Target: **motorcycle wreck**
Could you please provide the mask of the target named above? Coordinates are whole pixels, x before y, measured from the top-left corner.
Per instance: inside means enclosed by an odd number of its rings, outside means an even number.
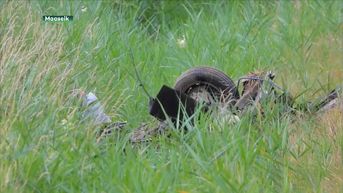
[[[342,86],[338,87],[330,92],[327,96],[301,104],[296,104],[294,99],[289,92],[278,85],[274,81],[276,75],[272,72],[258,72],[250,73],[238,79],[237,84],[228,76],[219,70],[209,67],[197,67],[189,69],[178,77],[173,88],[165,85],[162,86],[156,97],[151,97],[148,93],[149,99],[149,113],[157,119],[158,124],[152,128],[147,124],[143,124],[135,130],[130,137],[130,141],[133,143],[145,142],[151,140],[153,136],[159,135],[169,128],[177,128],[186,129],[185,125],[191,125],[196,121],[195,116],[197,111],[227,117],[226,121],[230,124],[238,123],[242,117],[253,111],[263,117],[264,111],[266,107],[262,104],[267,103],[279,104],[283,107],[281,113],[290,115],[295,114],[300,111],[312,114],[320,114],[334,108],[338,108],[343,113],[343,90]],[[103,108],[93,93],[84,95],[84,105],[89,106],[83,116],[89,117],[99,124],[105,125],[96,136],[98,141],[114,132],[125,128],[126,122],[112,122],[108,116],[103,112]]]

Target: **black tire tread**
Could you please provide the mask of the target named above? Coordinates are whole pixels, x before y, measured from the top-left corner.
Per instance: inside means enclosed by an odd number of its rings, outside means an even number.
[[[231,94],[235,100],[236,99],[238,98],[238,95],[236,87],[233,81],[224,73],[214,68],[210,67],[194,67],[181,74],[181,76],[177,78],[174,88],[174,89],[187,94],[187,90],[191,87],[197,84],[207,84],[211,85],[224,92],[224,94]]]

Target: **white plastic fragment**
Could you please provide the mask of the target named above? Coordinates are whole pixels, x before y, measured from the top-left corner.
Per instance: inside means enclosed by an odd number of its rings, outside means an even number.
[[[97,98],[94,93],[90,92],[85,96],[84,100],[84,104],[83,105],[87,106],[91,104],[92,103],[97,100]]]
[[[112,122],[110,117],[104,112],[104,109],[103,105],[99,102],[97,97],[91,92],[88,93],[88,94],[84,96],[83,102],[83,106],[87,107],[86,108],[86,109],[82,115],[83,119],[88,119],[92,121],[95,125],[98,125]]]

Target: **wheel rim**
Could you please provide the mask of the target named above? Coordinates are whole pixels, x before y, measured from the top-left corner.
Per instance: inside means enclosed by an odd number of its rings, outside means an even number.
[[[216,88],[208,84],[201,84],[199,83],[188,88],[185,93],[189,96],[197,101],[202,102],[204,102],[208,104],[212,104],[219,101],[219,95],[220,91]]]

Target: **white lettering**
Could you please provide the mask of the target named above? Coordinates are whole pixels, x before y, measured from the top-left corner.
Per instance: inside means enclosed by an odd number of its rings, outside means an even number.
[[[50,21],[51,19],[51,17],[49,16],[44,16],[44,21]]]
[[[72,20],[72,16],[43,16],[43,21],[59,22],[70,21]]]

